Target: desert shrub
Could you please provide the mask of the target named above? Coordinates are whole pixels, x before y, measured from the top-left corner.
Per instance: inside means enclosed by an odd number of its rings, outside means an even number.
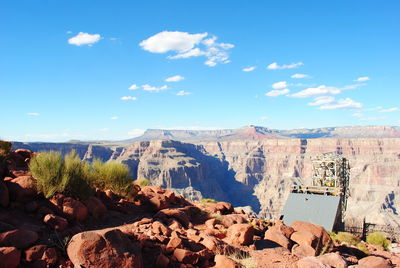
[[[86,171],[88,179],[89,179],[91,184],[101,189],[109,189],[116,193],[121,195],[127,193],[134,186],[129,186],[132,184],[132,180],[129,174],[129,168],[124,164],[115,161],[103,162],[101,160],[95,159],[92,164],[92,167]]]
[[[374,232],[374,233],[369,234],[366,239],[366,242],[370,244],[382,247],[383,249],[387,251],[390,244],[390,242],[382,233],[378,232]]]
[[[90,196],[91,190],[86,180],[84,170],[84,164],[80,159],[76,152],[72,151],[63,158],[60,152],[51,151],[47,152],[42,152],[34,156],[31,160],[29,165],[31,173],[36,179],[38,192],[42,193],[47,199],[57,193],[61,193],[79,199],[85,199]]]
[[[361,241],[362,240],[358,237],[350,233],[344,232],[340,232],[334,236],[334,240],[342,244],[349,246],[357,246]]]
[[[368,249],[365,243],[363,242],[361,242],[356,245],[357,249],[358,249],[364,253],[368,255],[370,254]]]
[[[258,265],[256,259],[247,252],[239,249],[237,248],[233,248],[231,249],[227,248],[223,250],[217,250],[218,255],[219,254],[224,255],[236,262],[240,264],[240,267],[247,268],[254,268],[258,267]]]
[[[0,168],[4,168],[4,166],[6,162],[6,160],[11,151],[12,145],[11,143],[6,141],[0,140]],[[0,169],[0,173],[1,175],[1,171]]]
[[[216,203],[218,202],[214,199],[208,198],[204,198],[206,199],[202,199],[201,202],[204,203]]]
[[[135,183],[140,186],[142,187],[150,185],[150,180],[145,178],[140,178],[136,180]]]
[[[219,221],[222,221],[223,218],[221,214],[219,213],[213,213],[209,215],[211,216],[210,217],[215,219]]]

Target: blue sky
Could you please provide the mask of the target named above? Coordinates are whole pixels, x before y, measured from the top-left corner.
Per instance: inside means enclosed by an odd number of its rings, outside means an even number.
[[[1,95],[0,138],[24,141],[53,141],[107,139],[123,139],[135,136],[149,128],[179,128],[196,129],[235,128],[251,124],[280,129],[359,125],[400,125],[399,83],[400,41],[400,1],[319,1],[83,1],[1,1],[0,6],[0,89]]]

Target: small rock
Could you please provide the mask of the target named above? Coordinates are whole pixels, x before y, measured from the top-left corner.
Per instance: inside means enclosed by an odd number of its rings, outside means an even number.
[[[57,251],[53,248],[47,248],[44,252],[42,257],[41,259],[45,261],[47,265],[49,265],[51,266],[56,264],[58,260],[58,256]]]
[[[322,261],[315,257],[306,257],[301,259],[295,264],[297,264],[297,268],[331,268],[331,266],[324,264]]]
[[[174,236],[176,237],[171,237],[171,238],[166,247],[166,251],[170,253],[174,251],[177,248],[182,247],[183,244],[182,239],[178,238],[180,237]]]
[[[86,219],[88,212],[88,211],[85,205],[79,201],[69,197],[65,197],[63,201],[63,212],[72,220],[82,221]]]
[[[32,262],[38,260],[42,258],[43,254],[47,248],[47,245],[35,245],[26,250],[25,251],[25,257],[28,262]]]
[[[321,255],[317,257],[317,258],[325,264],[328,265],[332,266],[334,268],[347,268],[348,266],[345,260],[337,253],[326,253],[328,254]]]
[[[306,231],[297,231],[292,234],[290,238],[291,240],[300,245],[306,245],[310,246],[314,248],[316,247],[318,242],[318,238],[310,232]]]
[[[95,217],[100,217],[104,215],[107,211],[107,209],[106,207],[101,200],[95,197],[90,197],[85,203],[86,206],[89,213]]]
[[[316,250],[310,246],[306,245],[297,245],[297,244],[292,247],[292,253],[296,256],[300,258],[311,256],[315,256],[316,254]]]
[[[375,256],[370,256],[363,258],[358,261],[358,264],[366,268],[388,268],[392,267],[390,261],[381,257]]]
[[[44,220],[42,220],[52,228],[56,230],[64,230],[68,225],[68,221],[65,219],[59,216],[52,214],[47,214],[44,218]]]
[[[9,203],[9,193],[8,189],[6,185],[3,181],[0,180],[0,206],[7,207]]]
[[[239,268],[241,267],[240,264],[239,264],[233,260],[223,255],[216,255],[215,258],[215,266],[212,268]]]
[[[181,249],[177,248],[176,250],[175,248],[173,255],[178,261],[182,263],[195,265],[198,261],[199,260],[199,256],[195,253],[191,251],[185,249]]]
[[[254,230],[252,226],[248,224],[234,224],[228,228],[227,235],[227,237],[233,245],[248,245],[252,243],[253,242]]]
[[[289,239],[279,231],[278,232],[276,228],[271,228],[267,230],[264,237],[265,240],[269,240],[274,242],[287,249],[290,249],[291,247],[291,243]]]

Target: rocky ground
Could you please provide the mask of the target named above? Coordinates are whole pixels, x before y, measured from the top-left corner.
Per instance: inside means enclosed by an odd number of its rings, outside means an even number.
[[[98,190],[94,196],[87,200],[81,201],[59,194],[48,200],[37,193],[35,187],[35,179],[30,175],[27,164],[32,154],[29,150],[15,150],[6,166],[0,168],[0,268],[27,267],[198,267],[341,267],[395,267],[400,265],[400,256],[368,245],[370,256],[355,248],[336,244],[322,227],[305,222],[294,222],[290,227],[281,222],[268,222],[235,210],[231,204],[224,202],[205,202],[192,203],[168,190],[152,186],[142,187],[137,196],[129,200],[108,190],[102,191]]]

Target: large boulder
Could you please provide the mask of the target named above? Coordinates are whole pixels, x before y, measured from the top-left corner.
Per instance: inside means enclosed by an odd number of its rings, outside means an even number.
[[[6,183],[9,191],[10,199],[13,200],[25,202],[23,201],[29,201],[34,197],[37,195],[36,184],[36,180],[31,176],[19,176]]]
[[[382,257],[376,256],[370,256],[363,258],[358,261],[358,264],[363,267],[368,268],[388,268],[392,267],[390,260],[386,259]]]
[[[322,249],[328,245],[332,243],[330,236],[326,230],[321,226],[315,225],[311,223],[299,221],[294,221],[291,227],[297,232],[301,231],[308,232],[312,233],[317,239],[317,245],[315,248],[318,254]]]
[[[301,259],[295,264],[297,264],[297,268],[331,268],[331,266],[323,263],[322,261],[315,257],[306,257]]]
[[[347,263],[344,259],[344,258],[339,255],[341,254],[335,253],[326,253],[328,254],[321,255],[317,257],[320,261],[321,260],[324,264],[329,265],[334,268],[346,268],[348,267]]]
[[[68,219],[73,220],[82,221],[86,219],[88,212],[88,210],[85,205],[81,202],[72,198],[68,197],[67,197],[63,199],[62,207],[63,213],[67,214]]]
[[[271,228],[267,230],[264,237],[265,240],[269,240],[274,242],[287,249],[290,249],[291,247],[291,241],[283,234],[275,228]]]
[[[311,232],[305,231],[296,231],[298,232],[294,232],[290,237],[291,240],[300,245],[305,245],[310,246],[314,248],[316,247],[318,242],[318,238],[313,234]]]
[[[20,263],[21,251],[14,247],[0,247],[0,268],[15,268],[19,266]]]
[[[254,230],[252,226],[248,224],[234,224],[228,228],[227,234],[227,238],[230,242],[231,244],[240,246],[241,245],[248,245],[252,243],[253,242]]]
[[[103,230],[91,231],[79,233],[72,237],[67,247],[67,254],[73,264],[77,267],[100,267],[104,268],[109,267],[125,267],[142,268],[143,266],[140,250],[138,244],[134,243],[124,234],[120,230],[114,229],[105,229]]]
[[[11,247],[15,247],[21,249],[27,248],[38,240],[38,234],[35,232],[27,230],[20,229],[16,229],[14,230],[8,231],[0,234],[0,246]]]

